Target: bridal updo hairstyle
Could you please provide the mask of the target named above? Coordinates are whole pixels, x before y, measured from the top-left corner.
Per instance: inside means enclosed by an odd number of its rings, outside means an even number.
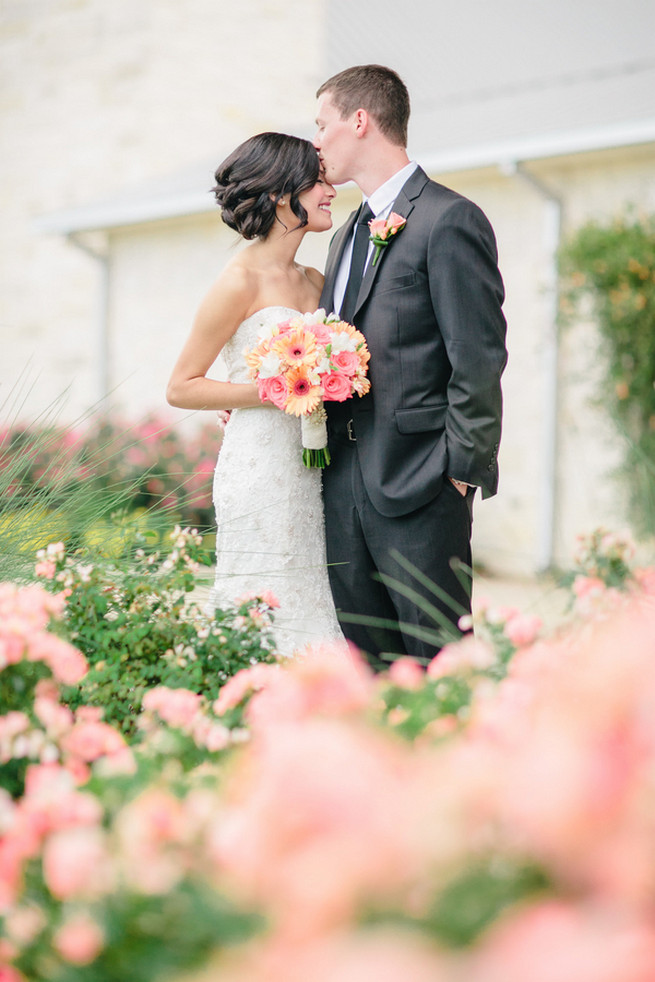
[[[319,179],[320,167],[317,151],[309,141],[281,133],[267,132],[249,138],[232,152],[219,166],[215,173],[216,186],[212,190],[221,209],[223,221],[247,240],[266,236],[276,220],[276,206],[281,197],[288,196],[291,208],[299,221],[298,228],[307,224],[308,214],[298,200],[298,195],[314,186]]]

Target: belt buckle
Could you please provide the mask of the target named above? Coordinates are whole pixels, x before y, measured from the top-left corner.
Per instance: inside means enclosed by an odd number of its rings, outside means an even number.
[[[348,438],[351,442],[356,442],[356,437],[354,434],[354,423],[353,419],[348,420],[346,427]]]

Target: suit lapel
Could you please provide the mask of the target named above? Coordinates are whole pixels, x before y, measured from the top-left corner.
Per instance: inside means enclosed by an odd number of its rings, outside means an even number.
[[[357,214],[359,209],[356,209],[349,217],[345,223],[334,235],[328,254],[325,272],[325,279],[321,299],[321,304],[328,313],[334,309],[334,290],[336,278],[340,265],[344,249],[350,238]]]
[[[411,213],[414,209],[413,199],[416,199],[429,179],[423,170],[419,167],[409,178],[393,203],[391,210],[408,221]],[[374,266],[372,257],[365,272],[359,292],[355,309],[355,314],[366,301],[371,291],[378,273],[388,250],[398,247],[397,243],[392,240],[389,245],[383,247]],[[402,237],[404,229],[397,233],[398,238]]]

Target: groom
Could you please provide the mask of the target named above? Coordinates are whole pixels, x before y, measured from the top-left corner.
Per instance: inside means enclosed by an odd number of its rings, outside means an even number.
[[[428,661],[440,647],[434,631],[446,627],[454,634],[459,616],[470,609],[472,499],[478,486],[484,498],[495,494],[502,407],[500,378],[506,362],[504,296],[493,229],[479,207],[430,179],[406,154],[409,95],[397,73],[378,65],[349,68],[326,81],[318,91],[316,146],[329,183],[355,182],[365,196],[361,207],[334,236],[328,258],[321,307],[338,312],[365,334],[370,352],[370,393],[362,398],[326,404],[332,464],[323,473],[328,561],[332,591],[346,636],[365,652],[376,670],[404,653]],[[379,236],[380,249],[369,238],[368,220],[388,218],[395,231]]]

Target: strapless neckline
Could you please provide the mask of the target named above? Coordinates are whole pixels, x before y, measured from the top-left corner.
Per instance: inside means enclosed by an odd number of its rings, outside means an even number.
[[[271,311],[282,311],[297,315],[302,316],[301,312],[297,309],[284,305],[267,305],[267,306],[260,308],[247,317],[241,324],[245,324],[253,318],[259,317]]]

